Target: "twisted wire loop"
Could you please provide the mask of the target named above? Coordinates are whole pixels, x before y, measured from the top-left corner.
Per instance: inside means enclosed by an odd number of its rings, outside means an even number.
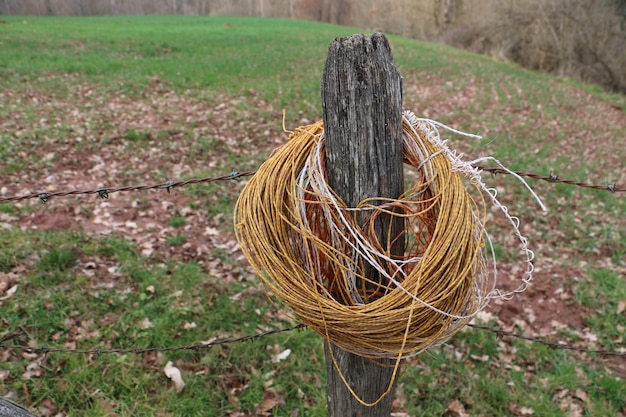
[[[480,180],[480,172],[454,154],[440,138],[437,123],[405,111],[403,117],[404,163],[413,170],[414,181],[399,199],[377,198],[364,199],[355,207],[347,207],[326,182],[324,133],[321,121],[292,131],[287,143],[272,154],[243,189],[235,207],[235,232],[244,254],[259,275],[272,301],[286,306],[307,326],[342,349],[371,358],[403,358],[422,353],[429,348],[442,343],[466,325],[493,297],[504,296],[496,291],[495,257],[486,244],[490,239],[485,229],[487,201],[498,201]],[[532,255],[518,229],[519,222],[510,217],[505,207],[499,205],[519,236],[529,264],[520,292],[530,280],[532,269]],[[398,222],[400,218],[404,228],[399,232],[389,232],[382,242],[376,236],[376,221]],[[405,248],[403,256],[393,256],[389,248],[401,241]],[[365,272],[373,267],[382,280],[374,283]],[[477,189],[479,198],[472,198],[465,183]],[[367,219],[359,224],[356,215],[365,213]]]

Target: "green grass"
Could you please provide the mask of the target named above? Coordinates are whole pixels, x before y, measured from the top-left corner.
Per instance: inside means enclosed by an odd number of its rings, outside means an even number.
[[[84,176],[93,183],[134,184],[213,175],[256,168],[283,140],[280,109],[287,108],[286,128],[320,117],[319,83],[329,41],[358,29],[298,21],[226,17],[147,17],[45,18],[3,16],[0,33],[0,184],[9,193],[39,188],[52,172],[70,189]],[[0,337],[12,331],[40,346],[101,349],[184,346],[216,338],[235,337],[293,324],[267,299],[249,268],[228,243],[233,239],[232,210],[244,179],[141,194],[118,193],[107,201],[86,195],[74,200],[59,197],[48,203],[0,203],[0,273],[19,284],[17,292],[0,305]],[[33,355],[0,349],[0,394],[10,394],[34,410],[50,401],[66,416],[227,416],[237,412],[252,414],[270,392],[286,402],[269,410],[276,416],[326,416],[325,371],[321,338],[307,329],[199,350],[91,355],[64,353]],[[511,168],[588,181],[623,181],[623,127],[616,118],[600,126],[588,124],[612,111],[606,104],[626,106],[625,96],[606,94],[597,88],[547,76],[448,47],[389,36],[394,58],[404,78],[405,106],[461,129],[488,133],[481,143],[453,137],[450,145],[472,155],[492,154]],[[410,416],[446,415],[450,401],[459,399],[470,415],[499,416],[530,409],[538,416],[567,416],[576,404],[584,416],[615,416],[626,407],[624,375],[617,376],[623,357],[611,362],[597,355],[560,351],[518,340],[498,339],[491,333],[469,329],[409,364],[400,382]],[[573,293],[570,303],[580,306],[584,327],[549,336],[590,348],[589,335],[597,336],[596,347],[616,350],[624,347],[624,312],[617,309],[626,298],[624,217],[626,201],[618,194],[531,182],[552,210],[541,216],[524,187],[501,174],[484,182],[499,188],[501,200],[523,221],[541,267],[555,266],[557,273],[548,277]],[[127,215],[137,222],[149,217],[150,210],[162,209],[134,236],[121,221],[104,227],[104,232],[21,230],[19,224],[59,214],[92,222],[101,203],[111,203],[113,217]],[[498,261],[512,267],[518,255],[498,228],[492,245]],[[181,369],[187,386],[178,395],[162,372],[168,360]],[[107,175],[93,179],[94,155],[107,162],[98,169]],[[293,352],[286,360],[274,364],[271,357],[288,348]],[[147,233],[156,241],[154,252],[144,252]]]
[[[186,241],[186,237],[182,233],[178,233],[175,235],[167,238],[166,240],[168,245],[175,247],[179,247],[183,245]]]
[[[591,314],[586,318],[586,323],[601,340],[602,345],[617,349],[624,344],[624,331],[626,327],[626,317],[624,307],[619,303],[626,303],[626,288],[623,277],[618,275],[615,271],[603,269],[591,270],[590,279],[581,282],[577,287],[576,297],[580,303],[591,310]]]
[[[184,217],[178,216],[173,216],[169,219],[168,224],[171,226],[176,228],[180,228],[184,226],[186,222],[185,221]]]
[[[0,41],[0,68],[7,83],[27,79],[34,82],[51,82],[59,87],[53,76],[62,74],[93,82],[110,89],[137,92],[146,87],[155,76],[176,88],[219,88],[231,92],[250,94],[257,92],[265,97],[280,97],[281,105],[292,105],[302,99],[313,106],[312,93],[320,88],[315,80],[301,85],[302,80],[320,78],[323,55],[329,40],[336,36],[349,34],[354,30],[302,21],[278,20],[270,24],[263,20],[233,17],[206,18],[202,17],[192,18],[158,17],[148,18],[127,17],[123,18],[60,18],[52,19],[6,17],[8,23],[1,28],[4,41]]]

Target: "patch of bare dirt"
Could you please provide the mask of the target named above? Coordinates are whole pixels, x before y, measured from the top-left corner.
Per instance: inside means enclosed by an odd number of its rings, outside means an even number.
[[[77,223],[72,215],[65,210],[65,212],[47,212],[31,216],[29,221],[27,220],[20,222],[20,225],[30,229],[59,231],[62,230],[74,230],[80,228],[80,223]]]
[[[508,330],[524,331],[527,336],[558,336],[559,332],[565,329],[575,330],[584,328],[584,318],[587,312],[584,307],[575,302],[571,284],[583,275],[579,268],[554,266],[544,269],[538,267],[533,276],[533,281],[525,291],[516,295],[511,301],[496,300],[485,310],[497,316],[499,322]],[[511,291],[517,288],[519,284],[519,278],[512,274],[510,265],[499,266],[500,286],[504,291]]]

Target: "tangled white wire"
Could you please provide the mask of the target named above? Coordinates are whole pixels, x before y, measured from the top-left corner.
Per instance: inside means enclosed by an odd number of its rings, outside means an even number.
[[[453,170],[462,174],[474,184],[478,185],[489,197],[492,204],[500,210],[511,225],[514,233],[520,242],[522,251],[525,255],[526,269],[521,279],[521,283],[515,290],[503,293],[495,286],[497,275],[494,246],[490,235],[485,231],[485,236],[489,244],[493,261],[494,287],[487,299],[499,298],[509,300],[517,293],[525,291],[531,282],[534,269],[533,260],[535,256],[533,251],[528,248],[528,239],[521,234],[519,218],[509,214],[508,209],[497,198],[497,189],[488,187],[482,180],[481,170],[473,166],[478,163],[488,161],[494,162],[498,167],[517,178],[529,191],[544,212],[548,210],[540,198],[523,178],[507,168],[499,161],[493,157],[483,157],[470,161],[463,160],[462,155],[450,149],[447,144],[447,140],[442,140],[438,127],[442,128],[460,135],[480,140],[482,136],[462,132],[434,120],[423,118],[418,118],[412,111],[404,111],[403,116],[415,130],[420,132],[430,141],[440,147],[452,163]]]

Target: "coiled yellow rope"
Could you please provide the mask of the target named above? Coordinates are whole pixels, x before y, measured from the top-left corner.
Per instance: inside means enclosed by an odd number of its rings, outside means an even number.
[[[335,345],[357,354],[373,358],[401,358],[416,354],[444,341],[464,326],[486,303],[493,288],[493,275],[488,272],[483,254],[484,244],[485,201],[480,187],[474,183],[481,197],[477,203],[468,193],[461,174],[455,171],[450,156],[432,137],[432,127],[420,121],[408,112],[403,118],[405,164],[413,169],[414,180],[408,190],[398,199],[368,199],[349,209],[333,192],[325,181],[325,160],[322,122],[297,128],[290,136],[287,143],[271,155],[243,189],[235,208],[235,230],[240,246],[252,266],[259,274],[271,298],[288,307],[302,322]],[[373,231],[374,221],[383,213],[401,219],[405,227],[401,235],[387,237],[387,242],[378,242]],[[375,266],[384,282],[373,292],[364,285],[366,264]],[[386,248],[397,239],[405,239],[404,256],[393,256]],[[368,213],[368,220],[360,225],[356,222],[357,213]]]

